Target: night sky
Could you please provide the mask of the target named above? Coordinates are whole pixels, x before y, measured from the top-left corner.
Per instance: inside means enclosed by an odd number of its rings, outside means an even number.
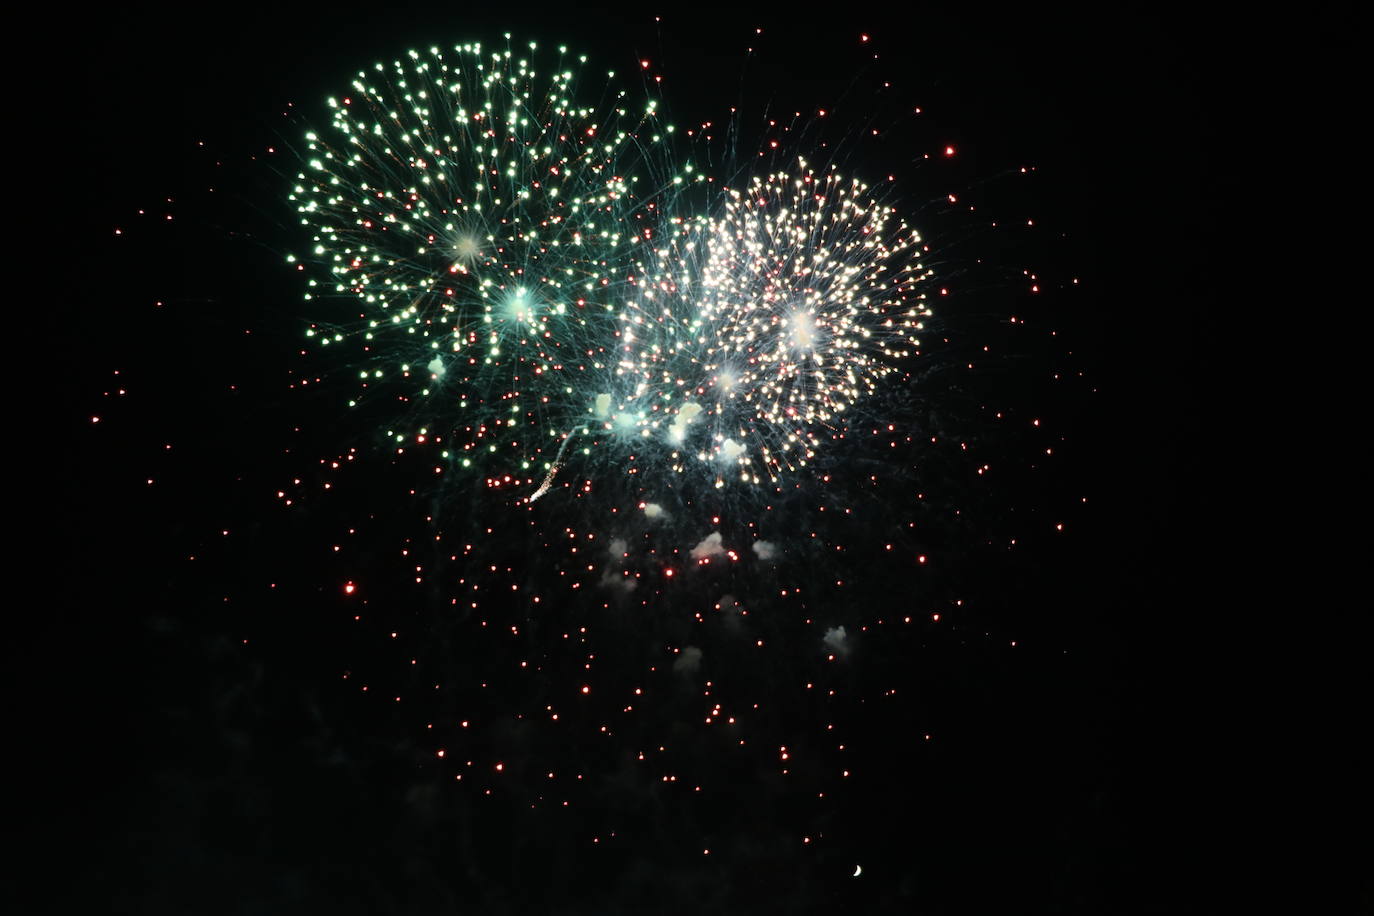
[[[49,328],[60,343],[43,520],[43,587],[27,655],[13,668],[43,789],[20,814],[35,851],[67,877],[45,887],[33,910],[156,913],[1213,913],[1213,846],[1228,820],[1216,790],[1214,694],[1228,667],[1209,652],[1224,611],[1217,542],[1228,508],[1209,494],[1219,478],[1215,333],[1232,307],[1208,260],[1217,254],[1229,83],[1215,27],[1156,12],[1102,19],[985,12],[881,14],[637,8],[496,12],[416,7],[103,14],[72,31],[65,60],[68,127],[47,170],[69,175],[50,208],[65,212],[63,293]],[[503,44],[502,33],[579,50],[633,93],[649,85],[681,126],[712,122],[723,170],[802,152],[868,180],[932,248],[928,345],[859,406],[851,433],[776,486],[669,479],[650,460],[571,460],[539,503],[523,502],[535,486],[399,453],[385,436],[411,408],[391,397],[347,408],[360,354],[308,348],[304,331],[335,303],[302,302],[303,278],[284,258],[309,246],[285,193],[301,162],[293,151],[357,68],[435,44]]]

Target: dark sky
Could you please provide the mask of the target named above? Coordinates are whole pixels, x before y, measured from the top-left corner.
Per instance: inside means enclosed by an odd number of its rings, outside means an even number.
[[[104,12],[72,34],[62,116],[32,142],[55,143],[67,278],[51,327],[62,344],[47,494],[31,650],[15,669],[27,751],[42,779],[23,815],[36,854],[66,877],[42,887],[34,912],[113,900],[115,911],[144,913],[1213,912],[1213,844],[1232,821],[1215,763],[1229,659],[1215,655],[1229,508],[1218,495],[1228,423],[1215,346],[1239,305],[1211,264],[1227,246],[1218,209],[1237,178],[1225,144],[1239,122],[1228,28],[1152,8],[1108,15],[788,13],[639,9],[497,15],[427,4],[408,8]],[[680,117],[839,104],[850,169],[903,173],[902,196],[949,248],[943,268],[965,288],[938,355],[953,367],[993,343],[989,366],[881,403],[900,421],[935,415],[1008,471],[979,483],[962,458],[930,458],[930,534],[914,546],[936,559],[929,588],[955,615],[900,636],[875,626],[830,678],[839,706],[792,704],[794,681],[814,670],[800,629],[773,624],[781,660],[761,663],[710,641],[725,677],[784,707],[758,727],[757,744],[823,728],[827,715],[852,739],[855,780],[842,786],[799,765],[796,789],[756,756],[727,757],[687,726],[696,709],[664,674],[666,700],[643,711],[639,737],[679,742],[673,765],[704,787],[699,800],[654,785],[616,761],[634,740],[559,738],[519,718],[578,672],[549,631],[521,649],[481,642],[443,615],[457,565],[416,598],[397,550],[424,529],[422,506],[461,505],[460,537],[501,513],[486,562],[529,566],[528,581],[547,584],[541,537],[493,499],[452,484],[410,507],[380,510],[408,481],[384,459],[336,497],[284,513],[270,491],[360,432],[286,386],[300,343],[299,290],[279,255],[291,237],[268,147],[299,136],[282,105],[314,106],[360,64],[422,44],[497,38],[503,30],[577,48],[625,74],[647,58]],[[843,482],[794,518],[844,554],[779,568],[770,582],[853,580],[852,593],[819,600],[806,613],[854,626],[938,608],[879,555],[903,515]],[[473,736],[474,755],[511,753],[511,779],[489,797],[436,762],[429,723],[469,711],[494,723]],[[427,680],[506,670],[522,650],[544,659],[539,677],[397,706],[359,695],[346,670],[404,692]],[[604,623],[604,692],[636,682],[635,639],[675,638],[691,601],[662,592],[653,624]],[[953,191],[1012,221],[1034,217],[1034,233],[970,232],[971,219],[930,205]],[[535,779],[546,759],[588,774],[567,814]],[[339,583],[369,576],[377,622],[359,636]],[[377,531],[361,558],[340,562],[323,547],[357,517]],[[993,433],[985,406],[1045,418],[1052,433]],[[575,500],[562,508],[576,528],[603,526],[598,509]],[[1017,277],[1025,265],[1044,273],[1047,295],[1032,302]],[[921,165],[918,152],[957,147],[955,161]],[[815,505],[856,506],[860,518],[823,518]],[[858,126],[870,118],[891,131],[865,144]],[[1003,177],[1029,162],[1038,170],[1032,186]],[[1033,329],[1009,329],[1004,319],[1021,306]],[[589,733],[606,706],[572,716]],[[1019,532],[1017,552],[989,546]],[[890,77],[891,95],[865,94]]]

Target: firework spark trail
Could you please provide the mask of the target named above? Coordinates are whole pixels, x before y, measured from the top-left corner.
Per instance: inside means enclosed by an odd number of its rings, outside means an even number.
[[[564,454],[573,434],[572,431],[564,434],[562,442],[549,469],[539,487],[529,498],[528,502],[532,504],[548,492],[557,473],[562,467]]]

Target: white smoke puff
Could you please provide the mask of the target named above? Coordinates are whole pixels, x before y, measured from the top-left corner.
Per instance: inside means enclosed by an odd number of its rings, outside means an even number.
[[[441,357],[435,356],[427,365],[427,369],[431,375],[437,378],[443,376],[446,371],[446,367]]]
[[[741,444],[737,443],[732,439],[726,438],[720,448],[720,459],[727,461],[732,461],[736,459],[746,451],[745,447]]]
[[[594,416],[601,418],[606,417],[609,412],[611,401],[611,395],[606,393],[596,395],[593,412]]]
[[[609,566],[603,570],[600,581],[602,587],[618,591],[625,595],[637,589],[638,580]]]
[[[723,555],[726,551],[722,545],[722,538],[720,533],[717,531],[712,533],[691,549],[690,556],[695,560]]]
[[[660,505],[655,503],[648,503],[644,505],[643,511],[648,519],[655,520],[666,517],[666,513]]]
[[[609,561],[604,568],[600,578],[600,586],[627,594],[637,588],[638,582],[636,578],[625,575],[621,568],[628,546],[627,540],[621,538],[614,538],[608,543]]]
[[[669,437],[671,442],[679,443],[684,440],[687,428],[703,410],[701,405],[690,401],[685,403],[674,418],[669,428]]]
[[[828,628],[823,638],[823,643],[837,654],[847,654],[850,648],[846,631],[844,626]]]
[[[673,663],[673,671],[677,673],[694,673],[699,669],[702,656],[702,650],[693,646],[686,646],[679,654]]]
[[[758,540],[753,543],[752,548],[758,558],[762,561],[768,562],[773,560],[780,554],[780,549],[773,543],[763,540]]]
[[[733,630],[737,630],[742,626],[745,609],[733,595],[726,593],[716,603],[716,607],[721,614],[727,627]]]

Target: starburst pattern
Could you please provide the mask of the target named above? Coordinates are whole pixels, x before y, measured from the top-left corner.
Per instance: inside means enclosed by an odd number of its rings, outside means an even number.
[[[919,259],[920,237],[888,208],[869,198],[867,186],[832,170],[817,176],[802,160],[798,173],[774,173],[726,195],[720,216],[687,225],[658,256],[641,289],[622,314],[618,373],[625,396],[613,406],[605,404],[606,428],[629,424],[668,442],[676,470],[693,459],[718,466],[718,481],[732,465],[743,481],[758,482],[807,465],[824,436],[842,435],[845,413],[920,346],[917,336],[930,312],[922,289],[930,274]]]
[[[412,408],[390,433],[400,442],[417,439],[444,445],[444,456],[470,465],[473,453],[485,452],[492,463],[528,469],[549,438],[569,423],[565,410],[573,381],[605,364],[602,340],[655,196],[684,182],[668,172],[662,150],[672,127],[659,124],[653,100],[631,113],[620,90],[606,104],[584,105],[575,100],[585,57],[572,61],[563,47],[545,69],[532,42],[526,52],[485,50],[479,43],[418,53],[358,73],[347,95],[330,99],[331,128],[307,133],[306,162],[289,195],[311,235],[309,298],[328,298],[332,311],[306,331],[322,347],[353,341],[362,347],[356,375],[361,389],[351,404],[399,379],[395,397]]]

